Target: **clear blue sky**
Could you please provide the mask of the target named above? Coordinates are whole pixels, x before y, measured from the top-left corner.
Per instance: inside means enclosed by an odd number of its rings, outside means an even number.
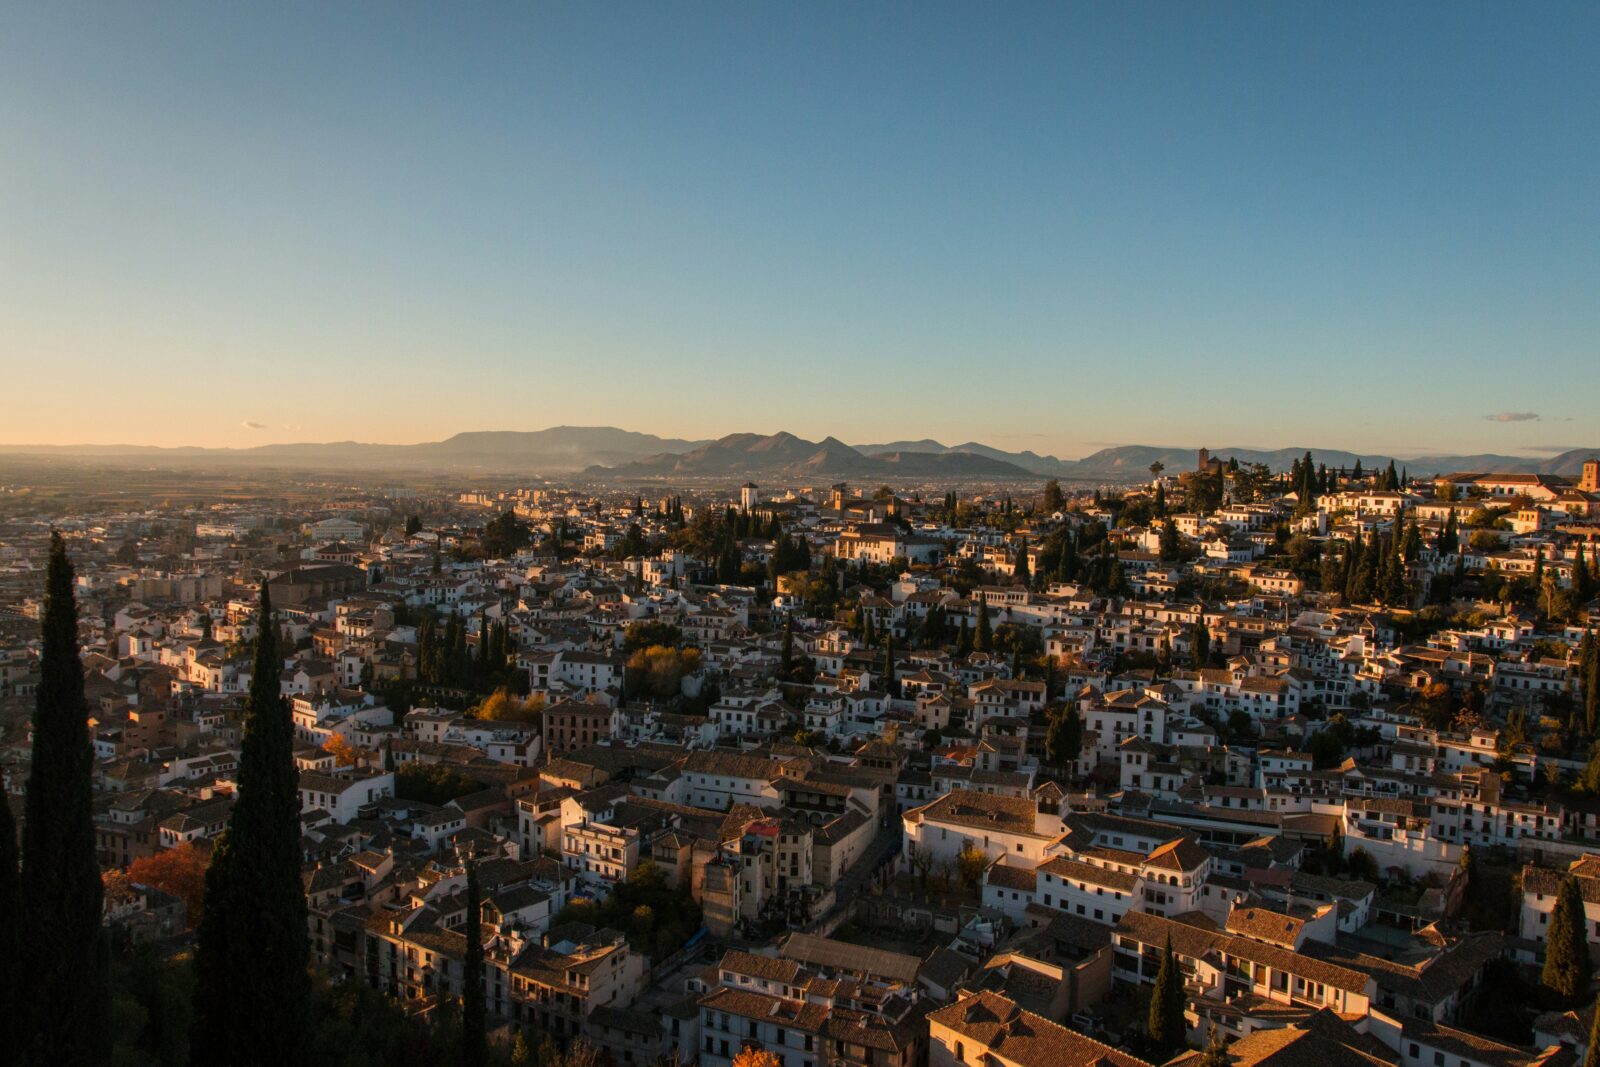
[[[776,428],[858,442],[927,436],[1078,455],[1107,443],[1342,446],[1407,453],[1593,446],[1600,433],[1600,7],[1591,3],[729,4],[74,4],[0,0],[0,441],[240,445],[290,440],[426,441],[466,429],[605,423],[684,437]]]

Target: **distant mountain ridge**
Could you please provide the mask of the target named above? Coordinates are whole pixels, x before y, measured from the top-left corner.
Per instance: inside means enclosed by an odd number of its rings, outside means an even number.
[[[1470,470],[1573,476],[1580,474],[1583,461],[1600,453],[1600,449],[1574,449],[1544,458],[1486,454],[1407,457],[1310,448],[1267,449],[1215,447],[1209,449],[1212,456],[1225,460],[1236,459],[1242,464],[1263,463],[1275,471],[1286,470],[1309,451],[1315,462],[1333,467],[1353,467],[1358,460],[1364,468],[1383,467],[1391,461],[1417,475],[1431,475]],[[1133,445],[1107,447],[1075,461],[1027,451],[1011,453],[973,442],[949,447],[929,438],[921,441],[859,446],[868,455],[899,448],[914,448],[927,452],[979,454],[1010,462],[1042,476],[1086,479],[1147,480],[1151,464],[1159,461],[1170,475],[1197,468],[1198,448]]]
[[[247,448],[220,448],[101,445],[54,446],[0,445],[0,454],[217,462],[270,466],[396,468],[467,468],[499,471],[532,468],[541,473],[572,473],[596,465],[616,465],[663,453],[691,450],[705,443],[605,427],[558,426],[536,431],[467,431],[437,442],[402,445],[351,442],[269,444]]]
[[[1195,468],[1198,448],[1134,445],[1107,447],[1075,461],[1028,451],[1010,452],[973,441],[951,447],[932,439],[851,446],[831,436],[814,443],[788,432],[730,434],[712,441],[668,438],[611,427],[558,426],[536,431],[468,431],[440,441],[405,445],[342,442],[274,444],[245,448],[162,447],[122,445],[33,446],[0,444],[0,455],[26,455],[132,463],[217,464],[297,468],[437,469],[616,479],[791,477],[797,478],[1002,479],[1062,478],[1089,481],[1144,481],[1152,463],[1161,462],[1170,475]],[[1310,450],[1315,461],[1333,467],[1382,467],[1391,461],[1419,476],[1466,470],[1577,476],[1584,460],[1600,453],[1600,448],[1572,450],[1541,458],[1486,454],[1404,457],[1299,447],[1274,449],[1212,447],[1212,456],[1284,470]]]
[[[881,477],[1031,479],[1035,473],[1012,462],[971,453],[950,451],[942,453],[896,450],[869,455],[830,436],[819,442],[808,441],[785,431],[771,435],[732,434],[687,452],[662,454],[616,467],[594,467],[584,472],[587,476],[623,479],[643,479],[778,476],[811,478]]]

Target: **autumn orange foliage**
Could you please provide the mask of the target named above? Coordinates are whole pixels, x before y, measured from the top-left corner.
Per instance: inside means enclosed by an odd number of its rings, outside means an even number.
[[[126,882],[147,885],[179,898],[184,902],[187,910],[186,918],[188,926],[193,927],[199,922],[203,903],[205,875],[210,854],[187,842],[176,847],[159,851],[153,855],[136,859],[128,866],[123,876]]]

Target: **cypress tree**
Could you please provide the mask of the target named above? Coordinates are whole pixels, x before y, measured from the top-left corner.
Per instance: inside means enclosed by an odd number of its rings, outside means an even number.
[[[1160,1056],[1159,1062],[1164,1061],[1186,1046],[1186,1025],[1184,1014],[1184,990],[1181,970],[1173,951],[1169,933],[1152,993],[1147,1023],[1147,1035]]]
[[[1193,669],[1198,670],[1205,668],[1210,656],[1210,634],[1208,629],[1203,623],[1195,623],[1191,632],[1191,652]]]
[[[1167,518],[1162,525],[1159,537],[1159,556],[1164,561],[1176,560],[1181,552],[1181,544],[1178,531],[1172,518]]]
[[[19,886],[26,917],[20,921],[23,959],[8,962],[23,998],[13,1037],[21,1043],[20,1062],[44,1064],[96,1064],[108,1058],[101,934],[103,888],[96,853],[92,809],[93,756],[78,639],[78,620],[73,588],[73,569],[59,533],[53,533],[47,571],[39,681],[32,723],[32,762],[26,797]],[[3,921],[19,923],[16,911]]]
[[[1112,564],[1107,582],[1108,592],[1121,596],[1127,592],[1128,586],[1124,565],[1120,559],[1115,559]]]
[[[890,697],[899,697],[898,683],[894,671],[895,655],[893,633],[889,632],[885,642],[884,668],[885,689]]]
[[[1384,564],[1385,579],[1383,593],[1383,599],[1386,604],[1400,604],[1406,602],[1406,568],[1400,551],[1396,549],[1394,538],[1386,538],[1386,544]]]
[[[22,940],[23,924],[15,918],[21,916],[21,895],[18,865],[19,857],[15,823],[8,800],[4,792],[0,789],[0,915],[14,917],[0,923],[0,959],[18,961],[23,945]],[[0,1040],[5,1048],[15,1048],[23,1035],[13,1034],[23,1012],[18,998],[24,988],[19,981],[19,968],[15,966],[0,967]]]
[[[302,886],[298,778],[293,756],[294,738],[290,712],[280,693],[279,676],[282,664],[268,586],[261,584],[259,626],[238,775],[238,796],[227,829],[214,850],[206,880],[205,906],[196,953],[196,1010],[191,1045],[192,1061],[261,1065],[304,1062],[309,1001],[307,919]]]
[[[1026,538],[1022,538],[1017,553],[1014,575],[1018,583],[1026,587],[1031,585],[1031,574],[1028,562],[1028,551]]]
[[[1563,882],[1548,929],[1545,957],[1541,979],[1543,984],[1569,1003],[1587,993],[1592,970],[1585,930],[1586,924],[1583,901],[1576,880],[1569,876]]]
[[[483,1067],[487,1059],[486,1034],[486,1009],[484,985],[484,959],[481,924],[481,895],[476,862],[468,861],[467,868],[465,937],[466,943],[463,971],[463,992],[461,1009],[462,1039],[460,1058],[462,1067]]]
[[[1420,532],[1414,516],[1407,525],[1402,542],[1402,556],[1407,563],[1414,562],[1419,558],[1421,546]]]
[[[788,675],[793,665],[793,629],[792,616],[786,618],[780,662],[780,673],[784,676]]]
[[[1583,678],[1585,718],[1588,734],[1593,737],[1600,728],[1600,648],[1591,644],[1591,654]]]
[[[479,617],[479,637],[476,668],[480,677],[487,674],[490,668],[490,639],[491,625],[487,619],[486,610],[480,610]]]
[[[990,651],[992,646],[992,632],[986,598],[980,601],[980,607],[974,641],[974,647],[977,651],[986,652]]]
[[[1054,766],[1067,772],[1074,767],[1082,749],[1082,719],[1075,708],[1069,705],[1063,707],[1051,717],[1045,740],[1048,761]]]

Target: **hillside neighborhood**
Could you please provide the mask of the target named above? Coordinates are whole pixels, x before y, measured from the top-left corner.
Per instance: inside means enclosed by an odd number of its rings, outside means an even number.
[[[321,1020],[301,1044],[336,1062],[462,1062],[810,1067],[1300,1067],[1561,1067],[1600,1060],[1594,972],[1600,940],[1600,459],[1585,458],[1579,475],[1332,465],[1309,452],[1279,466],[1207,451],[1093,484],[1045,480],[980,456],[895,467],[892,450],[855,464],[871,482],[805,481],[803,441],[775,480],[653,482],[717,446],[628,461],[613,484],[282,482],[252,475],[223,503],[176,491],[99,494],[87,510],[15,481],[0,485],[0,772],[11,821],[3,877],[29,915],[52,882],[29,867],[70,817],[65,763],[80,711],[110,1004],[143,1021],[117,1031],[118,1063],[198,1062],[226,980],[274,950],[238,955],[257,913],[305,921],[282,973],[311,974],[299,1012]],[[293,867],[299,893],[266,891],[272,855]]]

